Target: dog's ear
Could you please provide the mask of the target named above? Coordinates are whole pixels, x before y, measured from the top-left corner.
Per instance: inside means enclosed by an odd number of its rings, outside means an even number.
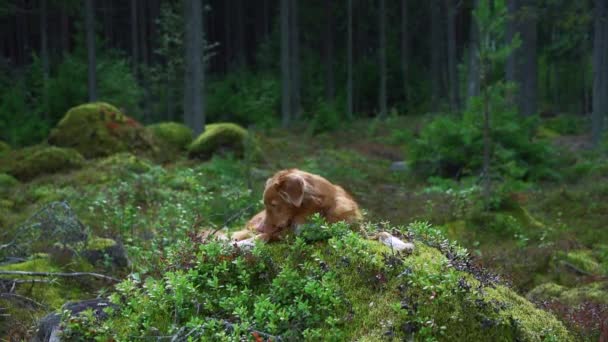
[[[297,207],[301,206],[303,201],[305,190],[305,181],[303,177],[299,175],[295,174],[290,174],[280,179],[277,185],[277,189],[280,196],[287,202],[292,204]]]

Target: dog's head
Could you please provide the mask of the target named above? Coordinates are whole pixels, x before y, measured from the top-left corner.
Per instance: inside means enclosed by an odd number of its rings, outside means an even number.
[[[306,182],[303,176],[295,169],[280,171],[271,178],[267,180],[264,195],[265,212],[266,212],[265,218],[257,227],[258,231],[271,234],[279,231],[287,227],[291,226],[293,217],[301,207],[306,193]]]

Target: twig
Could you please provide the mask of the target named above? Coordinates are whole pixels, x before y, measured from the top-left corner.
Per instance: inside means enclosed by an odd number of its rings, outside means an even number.
[[[41,308],[47,308],[47,306],[36,301],[32,299],[18,294],[12,293],[0,293],[0,298],[8,298],[17,299],[34,305]]]
[[[217,227],[209,236],[214,236],[218,231],[224,227],[228,226],[230,223],[238,218],[243,215],[243,213],[247,211],[252,208],[255,204],[253,203],[234,214],[225,221],[223,225]]]
[[[1,270],[0,275],[4,274],[11,275],[33,276],[54,277],[52,276],[61,277],[72,277],[89,276],[103,279],[115,282],[120,282],[121,280],[113,277],[101,274],[89,272],[74,272],[70,273],[62,272],[41,272],[19,271],[7,271]]]

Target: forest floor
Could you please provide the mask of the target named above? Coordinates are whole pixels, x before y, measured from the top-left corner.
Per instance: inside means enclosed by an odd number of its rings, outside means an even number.
[[[160,226],[178,226],[183,221],[195,228],[206,225],[219,226],[228,221],[235,230],[259,207],[264,180],[277,170],[294,167],[320,174],[347,189],[361,205],[370,221],[390,221],[392,225],[405,226],[415,221],[427,221],[442,230],[447,237],[468,248],[478,264],[498,274],[521,294],[555,313],[571,327],[585,335],[597,336],[608,313],[608,161],[587,152],[588,135],[556,136],[553,143],[560,150],[577,156],[578,172],[563,172],[570,175],[559,181],[532,184],[527,190],[513,194],[516,206],[489,214],[480,213],[471,193],[478,189],[476,184],[441,183],[417,177],[408,164],[408,146],[431,116],[410,116],[384,120],[359,120],[334,132],[312,135],[304,129],[291,131],[273,130],[258,134],[265,158],[251,164],[229,158],[217,158],[204,164],[183,158],[161,166],[154,166],[127,156],[91,165],[83,170],[41,177],[31,182],[19,184],[10,197],[0,202],[6,225],[14,230],[46,203],[56,200],[67,200],[77,215],[97,236],[110,237],[121,236],[134,263],[152,273],[159,265],[147,264],[152,252],[129,242],[136,239],[147,241],[149,233],[143,227]],[[80,293],[54,293],[56,301],[80,297]],[[195,220],[191,217],[197,208],[205,208]],[[35,271],[44,269],[44,265],[32,265]],[[241,191],[249,185],[253,189],[248,194]],[[243,215],[233,218],[244,208]],[[576,165],[563,165],[570,170]]]

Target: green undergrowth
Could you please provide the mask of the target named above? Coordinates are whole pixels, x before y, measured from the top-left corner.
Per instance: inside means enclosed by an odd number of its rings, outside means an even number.
[[[341,223],[329,225],[317,218],[305,228],[313,232],[304,237],[291,237],[283,243],[259,244],[250,252],[210,240],[197,245],[185,240],[167,250],[168,259],[162,274],[144,278],[136,274],[118,285],[111,299],[118,307],[107,310],[111,318],[102,322],[87,319],[71,320],[63,338],[73,339],[93,331],[101,339],[127,340],[157,336],[188,336],[194,340],[242,340],[256,337],[287,340],[356,340],[365,341],[414,339],[429,341],[439,340],[480,341],[566,341],[572,338],[562,324],[549,314],[538,309],[511,290],[463,266],[460,261],[466,259],[466,250],[446,242],[436,230],[424,223],[415,223],[406,228],[395,228],[397,233],[409,235],[416,241],[416,250],[412,255],[398,254],[376,241],[368,240]]]

